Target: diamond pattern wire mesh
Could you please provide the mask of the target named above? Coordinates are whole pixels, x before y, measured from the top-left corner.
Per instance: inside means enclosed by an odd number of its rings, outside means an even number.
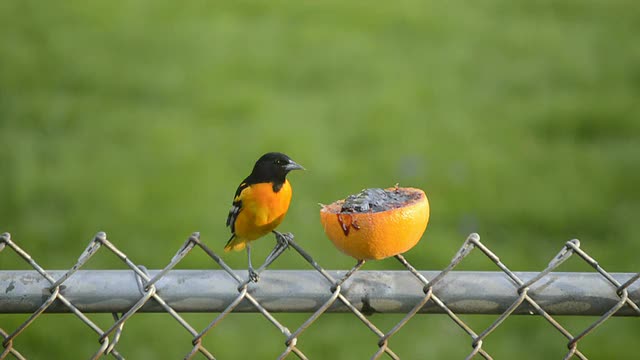
[[[14,340],[57,300],[81,321],[97,334],[98,348],[91,358],[96,359],[108,355],[117,359],[125,358],[116,349],[126,322],[148,302],[155,301],[192,336],[192,350],[184,357],[189,360],[199,353],[208,359],[215,359],[214,354],[203,345],[203,338],[243,301],[250,302],[262,316],[283,334],[285,348],[278,359],[286,358],[292,353],[300,359],[308,358],[297,346],[300,336],[336,302],[340,302],[372,332],[378,337],[378,350],[371,355],[374,360],[386,354],[389,358],[398,359],[398,355],[390,348],[389,340],[426,305],[431,302],[438,307],[459,327],[470,337],[472,349],[466,359],[478,356],[488,359],[493,359],[482,346],[484,342],[517,308],[526,303],[566,339],[568,350],[564,358],[588,359],[578,348],[578,343],[624,306],[628,306],[635,316],[640,316],[640,306],[629,297],[629,287],[640,279],[640,272],[621,284],[582,249],[578,240],[568,241],[544,270],[527,282],[523,281],[500,260],[498,256],[483,244],[477,234],[470,235],[445,269],[429,280],[419,272],[401,255],[395,257],[419,282],[423,288],[424,296],[390,331],[383,332],[343,295],[345,283],[365,262],[360,261],[340,279],[335,279],[326,271],[301,247],[295,242],[292,234],[285,234],[288,240],[288,247],[293,249],[326,279],[327,297],[323,304],[298,328],[291,331],[274,317],[251,293],[248,279],[241,278],[214,252],[200,241],[199,233],[192,234],[163,269],[151,278],[145,266],[137,265],[108,240],[105,233],[99,232],[80,256],[74,266],[56,280],[11,239],[10,233],[0,235],[0,252],[8,248],[25,260],[49,285],[47,290],[50,294],[38,309],[30,315],[26,321],[10,332],[0,328],[2,339],[1,360],[11,355],[17,359],[26,359],[14,345]],[[618,300],[615,304],[580,333],[573,335],[538,304],[530,292],[532,286],[574,255],[583,260],[606,280],[616,292]],[[237,283],[237,297],[203,329],[198,331],[180,316],[158,293],[155,284],[181,261],[187,255],[196,249],[202,250]],[[516,300],[491,324],[480,332],[476,332],[448,307],[434,291],[434,285],[441,281],[472,252],[476,249],[493,262],[512,282]],[[107,330],[98,326],[62,294],[63,285],[102,248],[116,255],[123,263],[135,273],[140,298],[129,310],[122,314],[113,313],[113,323]],[[277,246],[275,255],[266,261],[256,272],[261,272],[286,249]]]

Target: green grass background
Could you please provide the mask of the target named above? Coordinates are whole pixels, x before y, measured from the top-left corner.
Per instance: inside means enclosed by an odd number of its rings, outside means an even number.
[[[432,219],[422,242],[405,256],[419,269],[444,269],[469,232],[476,231],[512,270],[541,271],[568,239],[575,238],[609,271],[639,272],[637,222],[640,206],[640,10],[635,1],[572,1],[324,2],[162,2],[137,0],[107,2],[7,0],[0,3],[0,231],[6,231],[46,269],[69,269],[95,233],[101,230],[136,263],[152,268],[163,267],[191,232],[198,231],[211,247],[220,252],[229,235],[224,222],[235,188],[262,152],[284,151],[309,170],[290,174],[295,196],[282,230],[295,232],[297,241],[327,269],[348,269],[354,261],[336,251],[323,234],[318,217],[318,203],[327,203],[366,188],[398,184],[425,188],[432,205]],[[97,336],[70,315],[43,315],[15,341],[16,348],[31,359],[82,359],[98,349]],[[284,348],[282,334],[257,314],[233,314],[206,337],[205,344],[220,359],[274,359]],[[375,353],[377,340],[354,316],[326,314],[300,338],[299,347],[313,359],[363,359]],[[562,357],[567,341],[547,323],[538,317],[512,317],[484,342],[486,350],[497,358],[544,359]],[[119,350],[130,359],[178,359],[190,350],[190,336],[167,314],[139,314],[127,322]],[[462,358],[471,351],[470,339],[444,315],[417,316],[390,343],[402,358]],[[610,320],[579,344],[594,359],[630,358],[636,354],[640,323],[636,317]],[[181,268],[216,268],[203,254],[191,254],[180,264]],[[6,249],[0,255],[0,269],[27,269],[27,265]],[[460,269],[496,270],[486,258],[474,253]],[[99,253],[88,268],[125,268],[114,257]],[[28,315],[0,315],[0,327],[12,332]],[[309,268],[290,251],[273,268]],[[575,334],[595,318],[558,318]],[[388,331],[402,315],[373,315],[371,320]],[[303,322],[309,314],[277,314],[291,330]],[[497,316],[463,316],[479,332]],[[217,314],[184,314],[200,330]],[[236,268],[246,267],[244,253],[225,254],[223,259]],[[366,265],[365,269],[399,269],[396,261],[388,260]],[[267,254],[274,240],[256,243],[256,259]],[[573,259],[560,270],[590,271],[581,261]],[[102,327],[109,327],[110,315],[91,315]]]

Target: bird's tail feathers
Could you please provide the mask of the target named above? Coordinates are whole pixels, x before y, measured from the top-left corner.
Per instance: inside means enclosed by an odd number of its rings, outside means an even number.
[[[225,246],[224,249],[225,252],[234,251],[240,251],[246,248],[246,240],[236,237],[234,233],[231,237]]]

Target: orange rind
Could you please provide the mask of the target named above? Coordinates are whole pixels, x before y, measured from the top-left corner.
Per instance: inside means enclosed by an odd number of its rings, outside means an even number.
[[[365,189],[360,193],[324,206],[320,210],[321,223],[327,236],[340,251],[358,260],[378,260],[404,253],[412,248],[418,243],[427,227],[430,213],[429,203],[426,195],[422,189],[406,187],[394,187],[386,189]]]

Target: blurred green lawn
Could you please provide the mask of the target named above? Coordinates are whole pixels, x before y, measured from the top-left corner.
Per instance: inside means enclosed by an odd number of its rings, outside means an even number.
[[[95,233],[101,230],[136,263],[152,268],[163,267],[191,232],[198,231],[213,249],[220,252],[229,235],[224,223],[234,190],[260,154],[275,150],[286,152],[309,170],[291,174],[295,197],[282,230],[295,232],[297,241],[327,269],[347,269],[354,261],[338,253],[324,236],[318,221],[318,203],[327,203],[367,187],[382,187],[397,184],[425,188],[432,205],[432,220],[422,242],[405,256],[419,269],[443,269],[469,232],[475,231],[513,270],[542,270],[567,239],[576,238],[608,271],[639,272],[637,218],[640,211],[640,14],[635,1],[529,1],[433,2],[408,1],[385,3],[330,1],[319,3],[241,1],[237,2],[67,1],[54,4],[29,0],[0,1],[0,231],[6,231],[46,269],[69,269]],[[78,320],[68,315],[42,315],[14,344],[24,355],[34,359],[86,358],[98,348],[96,336]],[[284,348],[282,335],[259,315],[233,314],[204,340],[218,359],[275,358]],[[376,338],[352,316],[326,314],[297,343],[312,359],[366,359],[376,351]],[[462,358],[471,351],[470,339],[444,315],[417,316],[390,343],[402,358]],[[540,317],[513,317],[488,338],[484,347],[497,358],[560,358],[566,350],[566,340]],[[190,350],[189,334],[166,314],[141,315],[127,322],[119,350],[130,359],[177,359]],[[580,343],[584,353],[594,358],[627,358],[637,353],[638,319],[612,319]],[[179,265],[184,268],[215,268],[203,254],[192,254]],[[0,255],[0,269],[27,269],[26,265],[5,249]],[[495,270],[490,261],[475,253],[460,269]],[[89,268],[124,268],[114,257],[100,253]],[[289,251],[274,268],[309,268]],[[0,327],[12,332],[26,315],[0,315]],[[594,318],[559,318],[576,334]],[[386,331],[402,316],[376,314],[371,319]],[[277,314],[289,328],[296,328],[309,314]],[[185,314],[198,330],[217,314]],[[223,259],[236,268],[246,267],[244,253],[225,254]],[[496,316],[466,316],[478,332]],[[272,238],[256,244],[256,260],[272,249]],[[365,269],[398,269],[393,260],[367,264]],[[575,258],[560,270],[591,270]],[[110,315],[91,315],[105,328],[111,321]]]

